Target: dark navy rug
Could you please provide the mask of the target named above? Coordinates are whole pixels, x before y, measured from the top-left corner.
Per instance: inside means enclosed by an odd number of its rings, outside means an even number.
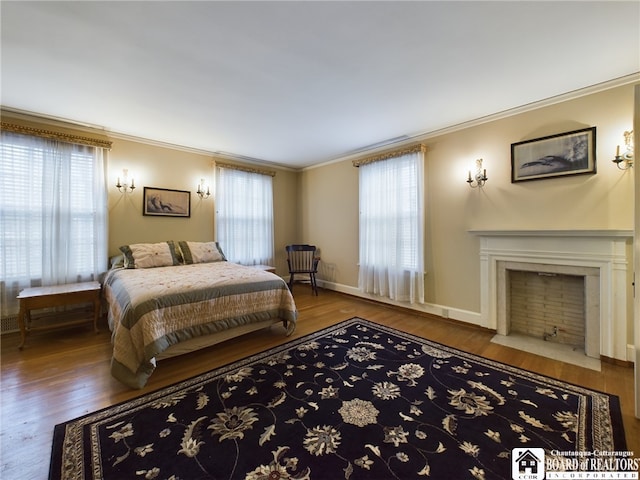
[[[172,386],[56,426],[49,479],[71,478],[134,479],[403,479],[512,479],[512,449],[542,449],[546,452],[625,451],[624,431],[617,397],[559,381],[466,353],[359,318],[355,318]]]

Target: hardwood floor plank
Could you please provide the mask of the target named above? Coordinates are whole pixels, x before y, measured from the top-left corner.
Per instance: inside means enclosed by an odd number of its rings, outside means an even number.
[[[89,328],[77,328],[30,335],[23,351],[18,351],[19,335],[4,335],[1,340],[1,370],[0,479],[45,479],[48,474],[53,429],[55,425],[77,417],[141,395],[289,341],[278,328],[253,333],[191,354],[162,361],[144,389],[132,390],[112,378],[109,372],[111,349],[109,332],[104,324],[97,335]],[[634,417],[633,369],[603,363],[601,372],[594,371],[544,358],[490,342],[493,332],[436,317],[388,306],[325,290],[316,297],[307,288],[296,286],[294,293],[299,312],[298,327],[292,337],[297,338],[338,322],[357,316],[501,362],[572,383],[618,395],[621,401],[628,448],[640,458],[640,420]]]

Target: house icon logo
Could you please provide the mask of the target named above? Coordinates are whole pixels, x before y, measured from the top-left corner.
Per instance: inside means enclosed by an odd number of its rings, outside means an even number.
[[[543,448],[516,448],[512,450],[512,480],[543,480],[545,477],[545,453]]]

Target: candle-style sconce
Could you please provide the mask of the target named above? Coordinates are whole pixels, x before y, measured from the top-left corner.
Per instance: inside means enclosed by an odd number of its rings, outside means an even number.
[[[201,179],[200,183],[198,185],[196,193],[198,194],[201,199],[205,199],[209,197],[210,195],[210,189],[207,185],[206,188],[206,192],[205,189],[205,179]]]
[[[135,186],[134,180],[132,177],[129,185],[128,173],[128,169],[123,169],[122,172],[123,176],[121,182],[121,177],[117,177],[117,182],[115,185],[119,192],[124,193],[133,193],[133,191],[136,187]]]
[[[471,188],[483,187],[488,179],[485,168],[484,170],[482,167],[483,160],[481,158],[476,160],[476,173],[472,176],[471,170],[469,172],[467,182]]]
[[[612,162],[615,163],[618,168],[622,170],[625,170],[633,167],[634,155],[634,149],[633,131],[624,131],[625,146],[625,150],[621,156],[620,152],[620,145],[617,146],[616,150],[616,154]]]

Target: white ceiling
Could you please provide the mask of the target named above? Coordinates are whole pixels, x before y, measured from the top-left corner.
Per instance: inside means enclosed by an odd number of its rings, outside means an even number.
[[[635,73],[640,72],[640,1],[500,2],[383,2],[270,2],[191,2],[9,1],[1,0],[1,106],[98,126],[112,132],[294,167],[302,167],[325,162],[389,139],[416,136]]]

